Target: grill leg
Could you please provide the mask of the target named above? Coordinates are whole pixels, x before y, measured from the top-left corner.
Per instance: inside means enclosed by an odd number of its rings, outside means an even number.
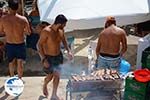
[[[70,100],[72,100],[72,94],[70,90]]]
[[[66,91],[66,100],[68,100],[68,91]]]

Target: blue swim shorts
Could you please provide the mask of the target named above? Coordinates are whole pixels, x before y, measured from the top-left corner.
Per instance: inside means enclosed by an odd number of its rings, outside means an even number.
[[[25,60],[26,58],[26,50],[25,43],[17,44],[6,43],[6,55],[7,57],[9,62],[12,62],[14,58],[19,59]]]

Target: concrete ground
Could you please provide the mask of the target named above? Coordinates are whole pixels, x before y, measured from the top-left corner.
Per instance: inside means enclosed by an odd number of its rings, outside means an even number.
[[[18,97],[14,97],[9,95],[6,95],[4,88],[4,86],[5,80],[9,78],[10,77],[0,77],[0,100],[51,100],[50,98],[52,90],[52,83],[53,82],[49,83],[48,87],[49,95],[47,98],[43,95],[42,90],[43,81],[44,77],[23,77],[24,83],[25,81],[23,93]],[[106,92],[105,90],[105,92],[97,90],[98,91],[86,92],[74,92],[72,95],[73,98],[71,99],[70,98],[69,94],[66,95],[66,88],[68,81],[69,80],[65,78],[61,78],[60,83],[58,89],[58,96],[62,99],[60,100],[112,100],[112,98],[112,97],[114,98],[115,97],[111,94],[114,92],[110,91]],[[79,99],[79,97],[83,97],[84,95],[84,99]],[[113,99],[114,100],[121,100],[119,99]]]
[[[88,62],[87,56],[88,50],[87,50],[90,40],[96,41],[97,40],[100,29],[92,29],[90,30],[83,30],[78,31],[78,30],[71,32],[66,33],[66,36],[74,36],[75,38],[74,51],[75,59],[74,57],[74,62],[73,64],[68,61],[62,66],[62,74],[60,83],[58,91],[58,95],[64,99],[65,100],[66,94],[66,85],[71,74],[82,74],[80,73],[84,70],[87,70]],[[49,95],[48,99],[43,96],[42,93],[42,86],[45,73],[42,71],[42,64],[41,66],[39,57],[35,51],[34,53],[30,54],[28,52],[27,57],[27,58],[24,70],[24,75],[23,79],[25,82],[25,86],[24,90],[22,94],[18,99],[19,100],[49,100],[50,96]],[[132,35],[128,35],[130,36],[127,36],[128,42],[128,48],[126,53],[124,57],[132,66],[132,69],[135,69],[136,59],[137,49],[138,39],[140,38]],[[5,61],[1,63],[0,64],[0,100],[17,100],[17,98],[14,98],[10,96],[5,96],[4,89],[4,87],[3,86],[5,81],[8,77],[8,63],[9,62]],[[51,93],[52,84],[49,84],[49,90]]]
[[[25,82],[24,90],[22,94],[18,97],[9,96],[5,94],[4,86],[5,80],[9,77],[0,77],[0,100],[50,100],[50,96],[52,88],[52,84],[50,83],[48,86],[49,93],[49,97],[48,98],[44,97],[43,93],[42,92],[42,86],[44,77],[24,77],[23,79]],[[67,79],[61,79],[60,84],[58,90],[58,94],[63,100],[67,99],[65,97],[66,89]]]

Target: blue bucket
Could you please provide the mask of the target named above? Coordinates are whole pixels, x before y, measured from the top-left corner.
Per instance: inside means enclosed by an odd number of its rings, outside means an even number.
[[[128,73],[130,69],[131,65],[130,66],[129,62],[125,61],[127,60],[121,59],[120,68],[119,70],[120,74],[124,75]]]

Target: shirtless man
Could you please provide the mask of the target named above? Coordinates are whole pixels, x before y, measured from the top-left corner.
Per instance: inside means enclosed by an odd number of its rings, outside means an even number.
[[[14,66],[15,68],[14,63],[15,59],[17,59],[17,67],[18,77],[21,78],[22,78],[23,72],[23,60],[25,60],[26,56],[26,50],[24,41],[24,37],[25,33],[28,35],[30,35],[31,31],[30,30],[29,24],[27,20],[24,16],[21,16],[16,13],[18,8],[18,0],[9,0],[8,2],[9,10],[9,14],[8,14],[4,16],[0,19],[0,33],[4,33],[6,38],[6,54],[8,58],[9,64],[9,66],[10,76],[14,76]]]
[[[96,53],[98,62],[98,67],[105,67],[118,69],[120,62],[120,57],[122,57],[124,53],[125,53],[127,49],[127,45],[126,34],[124,30],[116,26],[116,22],[115,18],[110,16],[111,17],[107,17],[105,25],[105,29],[99,34],[99,37],[96,49]]]
[[[61,69],[59,65],[63,63],[63,56],[61,52],[60,46],[61,42],[65,45],[64,46],[68,52],[68,55],[71,60],[72,58],[72,53],[70,51],[69,47],[68,47],[66,39],[64,33],[64,28],[66,24],[67,20],[65,16],[63,15],[58,15],[55,20],[54,24],[48,26],[42,30],[39,41],[37,47],[38,45],[39,54],[41,58],[41,60],[44,66],[44,70],[47,74],[46,78],[44,80],[43,89],[43,93],[47,98],[48,94],[47,85],[53,78],[53,88],[51,98],[51,100],[59,100],[59,97],[57,95],[57,90],[60,78],[60,69]]]

